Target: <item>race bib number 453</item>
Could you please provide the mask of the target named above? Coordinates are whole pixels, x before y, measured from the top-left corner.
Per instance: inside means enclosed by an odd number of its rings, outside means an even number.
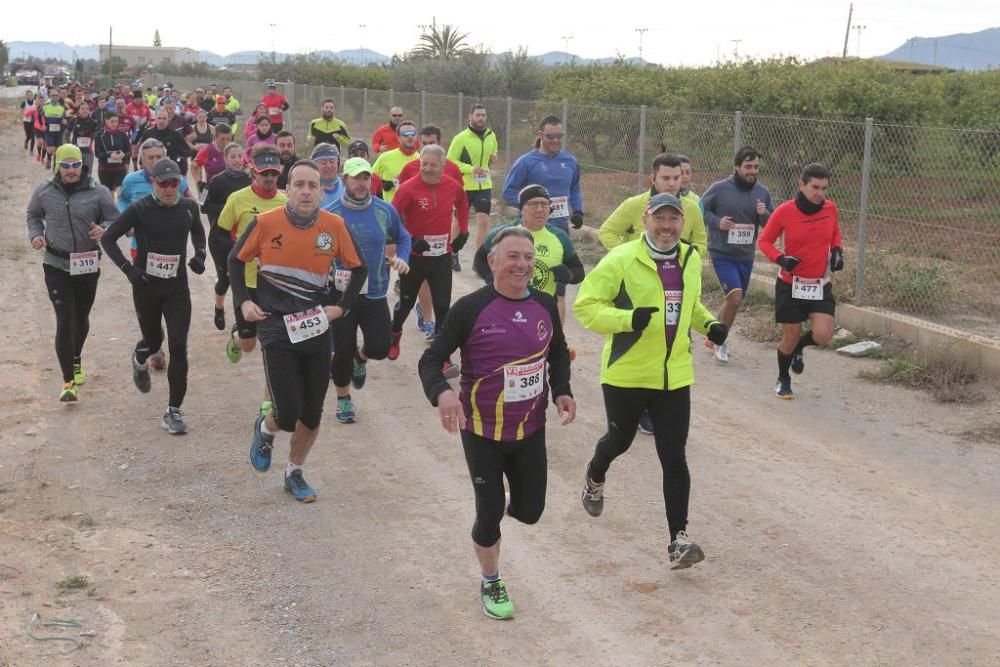
[[[309,310],[284,316],[284,321],[289,338],[292,343],[298,343],[313,338],[322,334],[329,328],[329,322],[322,307],[317,306]]]

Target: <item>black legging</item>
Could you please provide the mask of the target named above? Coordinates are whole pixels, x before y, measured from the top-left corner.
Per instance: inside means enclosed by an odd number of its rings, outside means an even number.
[[[416,303],[421,285],[426,279],[430,289],[435,321],[435,331],[440,331],[450,306],[453,276],[451,253],[433,257],[419,256],[411,256],[409,272],[400,276],[400,298],[393,317],[392,332],[401,332],[406,319]]]
[[[230,285],[230,280],[228,274],[228,256],[234,244],[229,233],[217,226],[217,220],[210,220],[211,226],[208,237],[208,247],[216,268],[217,278],[214,289],[216,295],[221,296],[225,295]]]
[[[164,333],[160,321],[165,319],[168,339],[169,360],[167,373],[169,388],[169,407],[180,408],[186,394],[188,369],[187,343],[192,311],[189,287],[185,280],[150,278],[151,283],[133,288],[133,299],[141,333],[143,337],[136,345],[135,352],[138,363],[142,364],[162,346]]]
[[[23,127],[26,139],[25,137],[24,149],[34,151],[35,145],[35,135],[33,122],[23,122]]]
[[[389,310],[387,298],[375,299],[360,296],[355,302],[354,307],[333,323],[333,341],[335,350],[331,367],[331,375],[335,385],[339,387],[346,387],[350,382],[353,369],[353,361],[357,344],[357,332],[360,327],[364,340],[363,349],[366,359],[379,360],[386,358],[391,343]]]
[[[299,422],[312,431],[320,427],[324,403],[330,380],[328,366],[330,343],[330,331],[321,335],[295,344],[285,341],[266,342],[262,348],[266,383],[272,398],[272,416],[281,430],[287,432],[294,432]]]
[[[507,478],[510,495],[509,516],[527,524],[534,524],[539,520],[544,510],[547,484],[547,461],[545,443],[545,429],[541,428],[520,441],[498,441],[484,438],[466,430],[460,432],[467,463],[472,480],[476,506],[476,519],[472,532],[472,540],[481,547],[492,547],[501,538],[500,523],[506,509],[503,477]]]
[[[605,481],[605,475],[612,461],[629,449],[635,436],[640,414],[647,409],[653,421],[655,446],[663,473],[663,494],[671,542],[678,532],[686,529],[690,489],[690,477],[686,459],[686,447],[690,418],[690,389],[685,387],[670,391],[639,388],[625,388],[602,384],[608,429],[599,440],[589,468],[589,475],[594,482],[601,483]]]
[[[99,273],[71,276],[68,272],[43,263],[45,282],[56,316],[55,348],[64,382],[71,382],[74,378],[74,361],[81,356],[83,347],[89,332],[89,317],[96,295]]]

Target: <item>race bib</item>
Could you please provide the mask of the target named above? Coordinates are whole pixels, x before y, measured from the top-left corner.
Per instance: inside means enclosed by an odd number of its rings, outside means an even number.
[[[61,127],[60,123],[54,122],[50,123],[48,123],[48,130],[46,131],[52,132],[60,131]]]
[[[793,276],[792,289],[792,298],[815,301],[823,300],[824,295],[824,282],[822,278],[814,279],[807,279],[797,276]]]
[[[99,259],[98,250],[93,251],[76,253],[70,253],[70,275],[81,275],[99,272]]]
[[[180,261],[180,255],[166,255],[150,252],[147,255],[147,261],[146,274],[156,277],[167,279],[176,277]]]
[[[748,245],[753,243],[755,225],[751,224],[734,224],[728,233],[728,244]]]
[[[109,165],[110,164],[119,164],[123,161],[121,157],[108,157],[107,161]]]
[[[546,360],[542,359],[532,363],[504,366],[504,402],[517,402],[535,398],[542,393],[545,367]]]
[[[283,317],[289,338],[292,343],[298,343],[313,338],[322,334],[329,328],[329,322],[322,307],[317,306],[306,311],[287,315]]]
[[[87,137],[77,137],[77,143],[78,147],[83,148],[88,148],[91,144],[91,138]]]
[[[348,285],[352,276],[352,271],[348,269],[336,269],[334,276],[334,284],[337,291],[344,292]]]
[[[550,201],[551,208],[550,210],[549,219],[570,217],[569,208],[568,197],[563,196],[561,197],[552,197]]]
[[[473,183],[480,184],[484,184],[490,181],[490,173],[485,174],[480,176],[473,175],[472,179]]]
[[[430,247],[431,248],[423,253],[424,256],[439,256],[444,255],[447,251],[449,236],[447,233],[442,235],[430,235],[423,237]]]
[[[271,116],[275,116],[279,115],[283,112],[282,111],[280,107],[269,107],[268,110],[268,114]]]
[[[683,290],[664,290],[665,300],[665,324],[668,326],[677,326],[680,318]]]

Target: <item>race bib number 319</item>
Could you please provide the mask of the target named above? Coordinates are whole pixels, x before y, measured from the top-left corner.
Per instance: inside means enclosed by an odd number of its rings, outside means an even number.
[[[98,272],[99,266],[98,250],[88,252],[74,253],[70,253],[70,275],[80,275],[94,273]]]

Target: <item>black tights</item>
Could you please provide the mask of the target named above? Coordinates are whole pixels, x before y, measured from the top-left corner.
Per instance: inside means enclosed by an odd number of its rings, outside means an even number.
[[[167,373],[169,388],[169,407],[180,408],[186,394],[188,369],[187,342],[191,319],[191,303],[188,282],[175,279],[161,279],[151,278],[152,282],[133,288],[133,299],[141,332],[143,337],[135,346],[136,361],[143,365],[150,356],[161,348],[164,334],[161,322],[165,320],[168,340],[169,360]]]
[[[56,315],[55,348],[64,382],[71,382],[74,378],[74,361],[79,360],[84,344],[89,333],[89,317],[96,295],[99,273],[71,276],[68,272],[43,263],[46,287]]]

